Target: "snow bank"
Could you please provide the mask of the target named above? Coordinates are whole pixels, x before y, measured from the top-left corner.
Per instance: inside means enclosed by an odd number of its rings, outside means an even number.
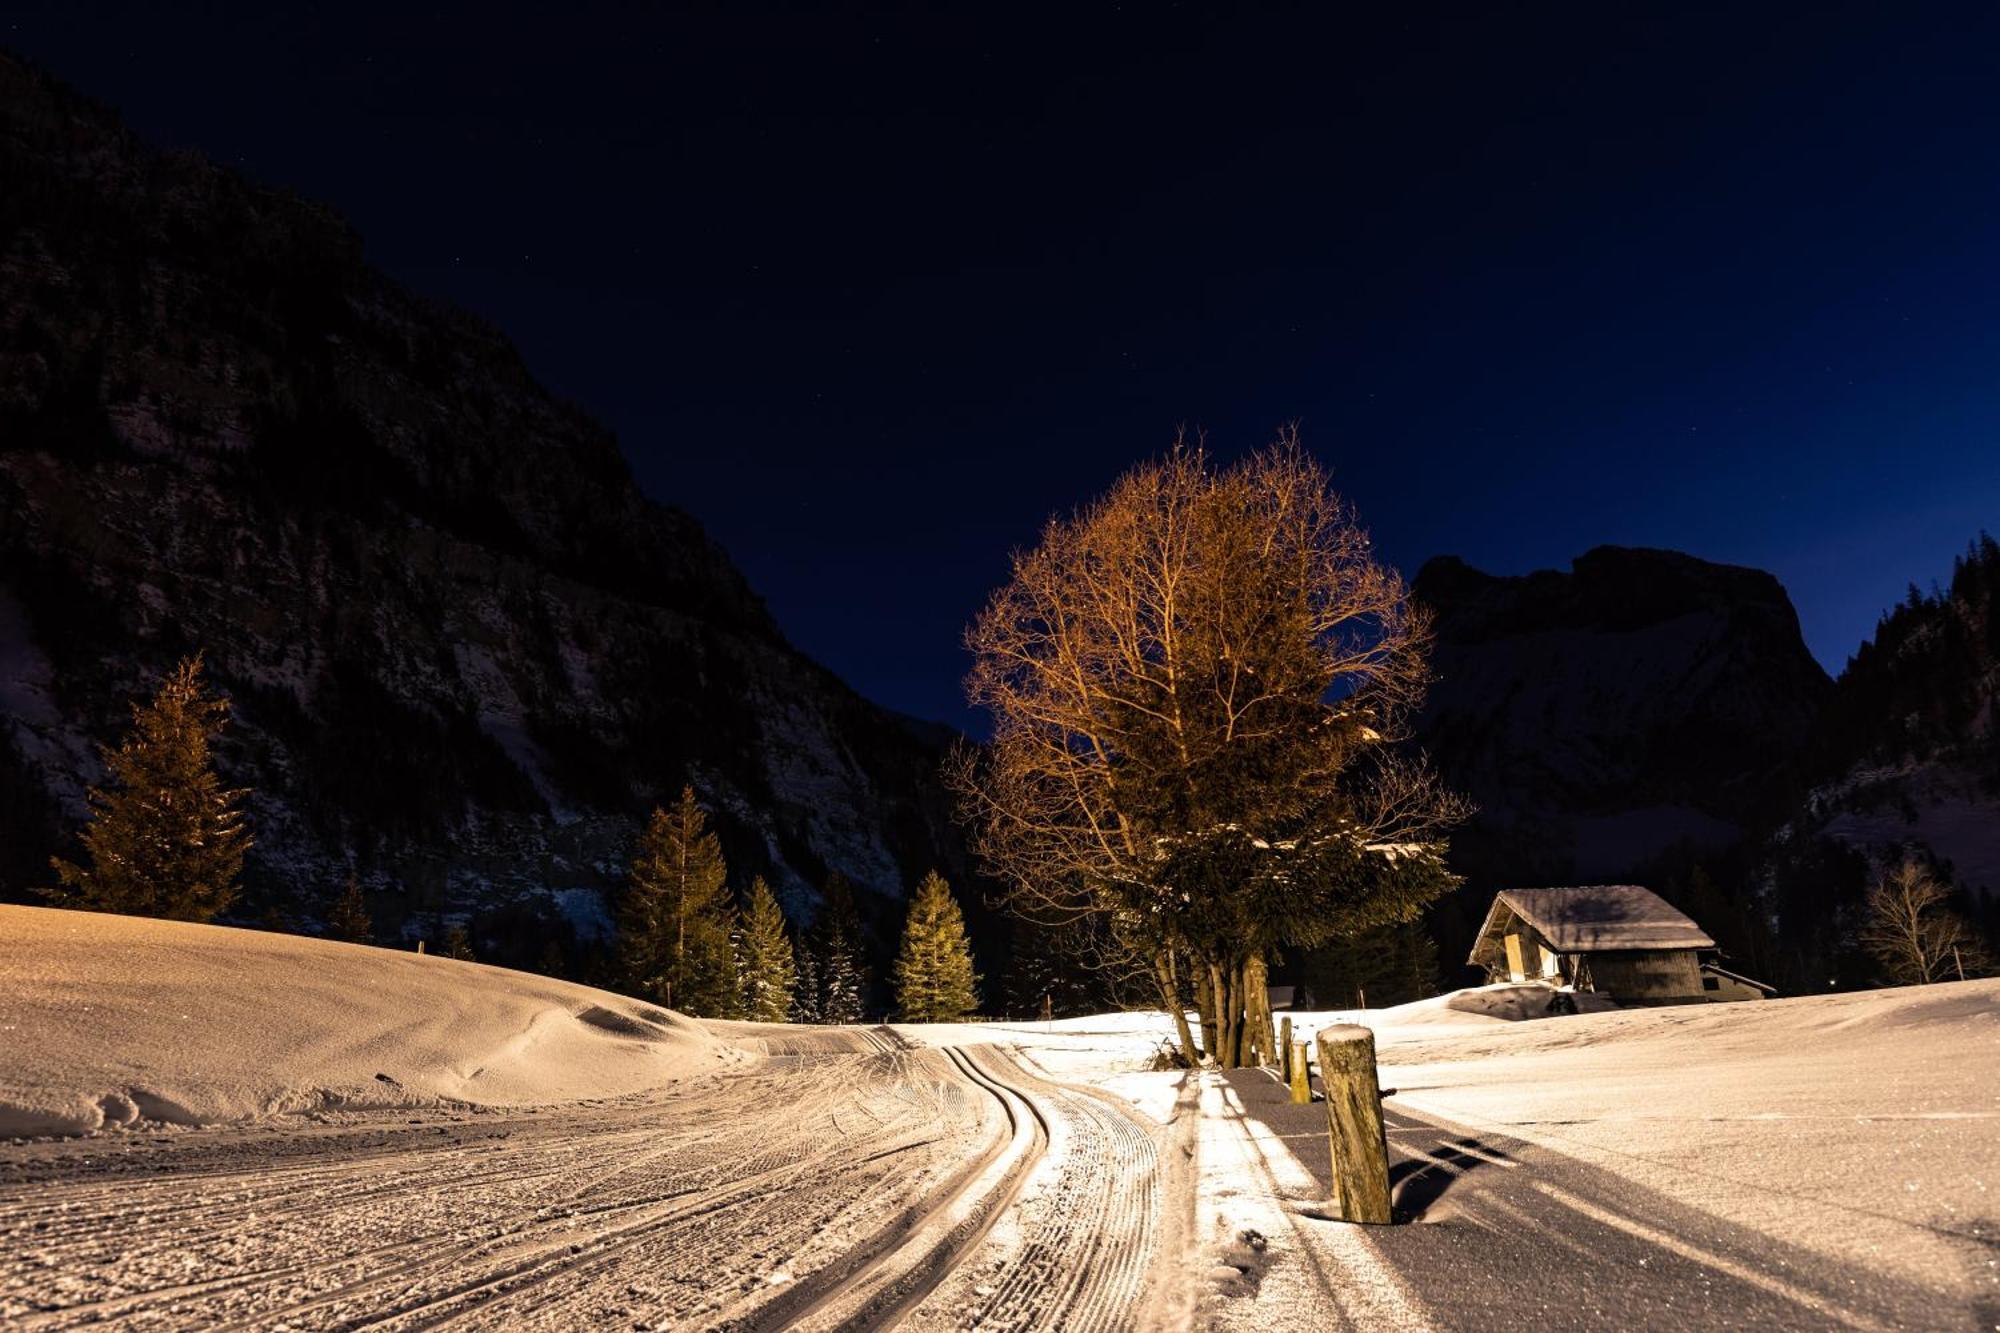
[[[83,1133],[142,1120],[207,1125],[313,1109],[427,1105],[442,1102],[522,1106],[628,1094],[747,1061],[748,1057],[688,1018],[625,997],[525,973],[406,952],[222,927],[37,908],[0,906],[0,1136]]]

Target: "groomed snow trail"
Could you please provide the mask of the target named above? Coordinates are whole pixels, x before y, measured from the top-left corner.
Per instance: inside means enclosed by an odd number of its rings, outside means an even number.
[[[768,1051],[756,1067],[670,1093],[535,1112],[360,1113],[256,1127],[0,1144],[0,1326],[50,1331],[112,1321],[129,1328],[672,1328],[957,1327],[1114,1329],[1133,1326],[1158,1211],[1151,1137],[1099,1099],[1028,1076],[1000,1052],[913,1048],[889,1029],[762,1029],[738,1039]]]
[[[901,1050],[864,1032],[824,1030],[781,1043],[758,1069],[681,1093],[531,1114],[357,1115],[342,1123],[9,1145],[0,1157],[0,1325],[57,1330],[115,1318],[125,1327],[429,1328],[450,1325],[545,1328],[709,1326],[748,1321],[765,1301],[877,1241],[1005,1130],[999,1109],[939,1052]]]
[[[1162,1195],[1158,1143],[1131,1115],[1091,1092],[1035,1077],[995,1047],[963,1051],[990,1083],[1027,1106],[1045,1147],[1013,1205],[931,1294],[900,1322],[907,1329],[1110,1330],[1139,1326],[1148,1273],[1159,1247]]]

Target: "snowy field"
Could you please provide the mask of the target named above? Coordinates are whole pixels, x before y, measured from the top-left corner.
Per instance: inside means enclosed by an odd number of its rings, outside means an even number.
[[[360,947],[282,934],[49,909],[0,907],[0,1136],[76,1133],[140,1120],[180,1125],[217,1124],[305,1111],[423,1106],[453,1101],[486,1106],[535,1105],[627,1094],[730,1068],[745,1057],[701,1025],[649,1005],[553,979],[403,951]]]
[[[1525,1318],[1541,1327],[1944,1328],[2000,1327],[2000,981],[1751,1003],[1545,1017],[1535,988],[1489,987],[1387,1011],[1292,1015],[1303,1037],[1327,1021],[1362,1021],[1378,1031],[1399,1226],[1362,1229],[1331,1221],[1322,1108],[1293,1106],[1270,1073],[1152,1071],[1170,1024],[1156,1012],[1055,1021],[837,1028],[698,1023],[619,996],[495,968],[256,932],[0,907],[0,1135],[0,1261],[0,1326],[57,1329],[111,1321],[130,1327],[840,1328],[1484,1328]]]

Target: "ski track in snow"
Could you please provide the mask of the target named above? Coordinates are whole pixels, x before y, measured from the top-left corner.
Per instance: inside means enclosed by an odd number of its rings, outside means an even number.
[[[359,1113],[317,1123],[8,1145],[0,1168],[0,1326],[56,1331],[109,1321],[130,1329],[771,1328],[868,1326],[1113,1329],[1132,1326],[1158,1211],[1152,1137],[1104,1100],[1027,1075],[1002,1053],[920,1048],[884,1029],[812,1029],[761,1038],[768,1055],[755,1069],[678,1092],[530,1113]]]
[[[1388,1035],[1385,1076],[1403,1087],[1385,1111],[1399,1227],[1354,1227],[1331,1221],[1324,1106],[1295,1106],[1270,1071],[1147,1072],[1164,1017],[1129,1013],[1033,1024],[792,1027],[628,1015],[631,1040],[609,1049],[567,993],[462,964],[438,964],[481,1053],[527,1011],[571,1039],[521,1065],[519,1091],[601,1089],[565,1104],[334,1109],[200,1130],[137,1125],[72,1139],[0,1141],[0,1329],[583,1329],[819,1330],[1448,1329],[1493,1327],[1498,1307],[1547,1329],[1745,1327],[1778,1329],[2000,1327],[2000,1259],[1990,1220],[1998,983],[1511,1023],[1475,1009],[1519,1005],[1511,987],[1490,988],[1371,1015]],[[157,1074],[229,1093],[229,1080],[176,1065],[138,1010],[122,1046],[45,1050],[44,1071],[80,1060],[79,1087]],[[668,1081],[629,1096],[603,1064],[634,1059]],[[480,1022],[475,995],[512,1001],[505,1022]],[[403,1050],[396,1068],[428,1069],[435,1057]],[[1342,1016],[1295,1014],[1295,1033]]]

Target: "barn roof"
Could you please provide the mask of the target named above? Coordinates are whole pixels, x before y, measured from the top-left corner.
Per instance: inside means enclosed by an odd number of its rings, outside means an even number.
[[[1716,947],[1713,940],[1693,921],[1648,889],[1633,884],[1506,890],[1496,895],[1469,961],[1479,965],[1505,909],[1539,933],[1557,953],[1643,949],[1696,949]]]

